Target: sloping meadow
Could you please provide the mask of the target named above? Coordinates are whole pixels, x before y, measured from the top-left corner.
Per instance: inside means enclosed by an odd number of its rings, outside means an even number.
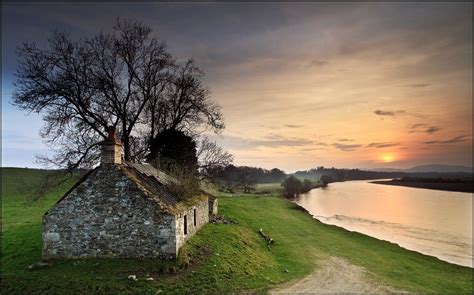
[[[2,168],[2,294],[14,294],[135,293],[149,294],[164,293],[224,293],[245,291],[260,292],[309,274],[331,256],[341,257],[358,266],[364,267],[373,280],[400,290],[420,292],[472,293],[472,269],[444,262],[432,257],[403,249],[394,244],[318,222],[294,204],[274,194],[234,195],[219,198],[219,213],[235,223],[221,224],[208,224],[182,248],[178,259],[174,261],[118,259],[56,260],[41,263],[41,215],[75,182],[76,176],[62,184],[59,188],[50,190],[40,200],[34,200],[35,188],[43,182],[44,170]],[[259,233],[260,229],[275,240],[270,249]]]

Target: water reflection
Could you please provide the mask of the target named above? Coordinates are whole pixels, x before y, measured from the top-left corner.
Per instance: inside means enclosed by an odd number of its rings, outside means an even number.
[[[372,184],[365,181],[349,181],[351,182],[333,183],[324,189],[315,189],[305,194],[300,195],[296,202],[307,210],[316,218],[325,223],[337,225],[352,231],[356,231],[396,243],[406,248],[437,257],[443,260],[462,265],[473,267],[472,242],[472,195],[467,193],[439,191],[386,185]]]

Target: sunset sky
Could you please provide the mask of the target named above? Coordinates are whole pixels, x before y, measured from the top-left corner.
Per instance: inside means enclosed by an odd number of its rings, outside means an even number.
[[[321,166],[372,168],[389,167],[404,168],[426,164],[448,164],[472,166],[472,3],[163,3],[90,3],[64,4],[2,3],[2,166],[36,167],[33,155],[48,152],[38,133],[43,121],[38,115],[21,112],[10,105],[13,77],[16,67],[15,47],[26,41],[44,42],[51,30],[58,28],[67,31],[75,38],[92,35],[101,30],[110,30],[118,17],[135,19],[153,27],[156,34],[167,43],[170,52],[182,59],[193,57],[206,74],[206,83],[212,91],[212,98],[221,105],[225,118],[226,128],[221,136],[210,135],[235,156],[235,164],[270,168],[277,167],[289,172]]]

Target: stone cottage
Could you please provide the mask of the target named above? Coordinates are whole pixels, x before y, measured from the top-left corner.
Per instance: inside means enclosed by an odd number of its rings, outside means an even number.
[[[102,143],[101,164],[83,177],[50,209],[43,215],[43,258],[74,258],[97,257],[146,258],[176,258],[179,250],[189,238],[193,236],[201,227],[209,221],[209,196],[203,193],[193,198],[182,201],[166,189],[166,185],[177,180],[147,164],[123,162],[121,155],[121,144],[115,139],[115,129],[109,128],[109,138]],[[217,208],[212,208],[211,212],[216,212]]]

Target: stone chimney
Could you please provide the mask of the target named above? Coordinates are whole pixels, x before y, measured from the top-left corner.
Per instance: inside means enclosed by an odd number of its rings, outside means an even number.
[[[101,143],[102,148],[101,153],[101,165],[106,164],[122,164],[121,150],[122,146],[119,139],[116,138],[116,132],[115,127],[108,127],[108,138]]]

